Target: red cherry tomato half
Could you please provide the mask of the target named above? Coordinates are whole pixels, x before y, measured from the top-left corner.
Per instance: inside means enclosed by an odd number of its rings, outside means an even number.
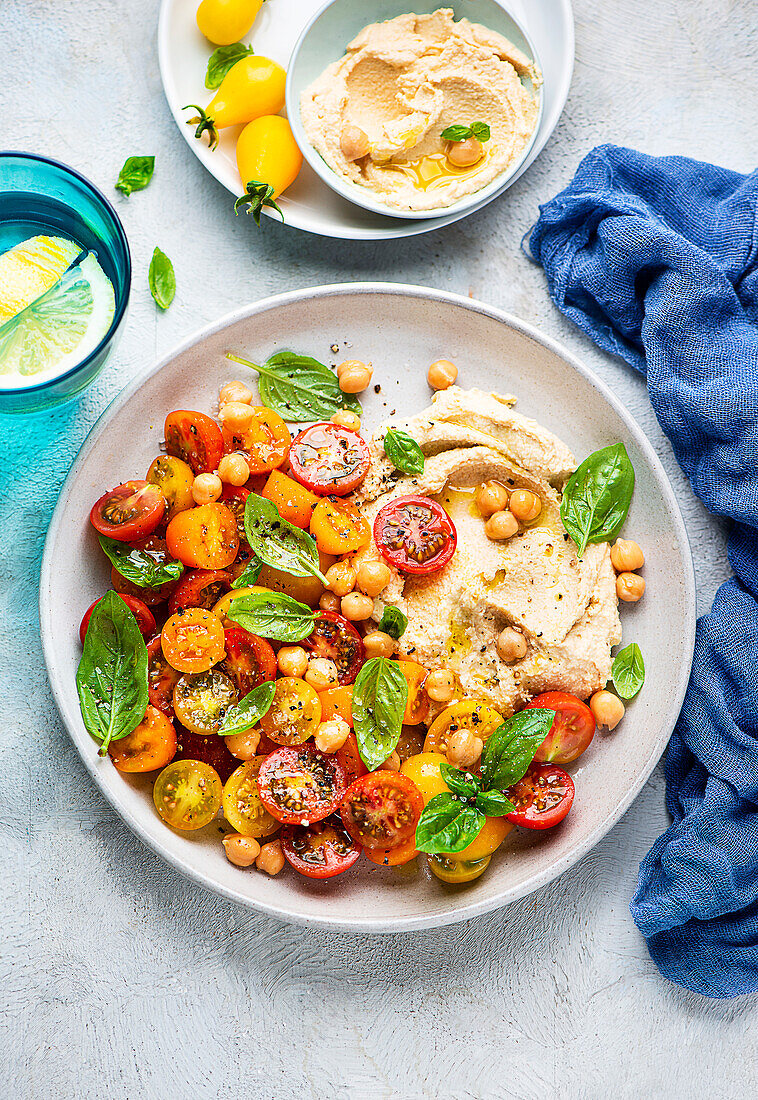
[[[307,488],[317,494],[345,495],[362,483],[370,467],[370,452],[367,444],[357,432],[329,422],[320,422],[307,427],[296,436],[291,444],[289,458],[292,475]]]
[[[313,632],[300,644],[316,657],[328,658],[334,662],[337,668],[339,685],[345,685],[353,682],[365,660],[365,651],[362,638],[352,623],[336,612],[328,611],[320,611],[316,613]]]
[[[90,513],[90,521],[99,534],[124,542],[130,542],[150,536],[159,525],[164,515],[166,505],[165,498],[157,486],[141,480],[123,483],[101,497],[93,506]]]
[[[506,815],[508,820],[521,827],[539,830],[555,826],[567,816],[573,802],[575,790],[571,777],[561,768],[553,764],[531,766],[523,778],[505,793],[517,808],[513,813]]]
[[[240,627],[231,627],[224,630],[226,654],[221,668],[234,680],[240,699],[265,681],[273,680],[276,676],[277,666],[275,653],[268,641],[252,634]]]
[[[337,751],[336,756],[344,771],[348,786],[361,776],[366,775],[368,771],[359,753],[356,735],[351,731],[341,749]]]
[[[354,781],[348,789],[340,810],[345,827],[356,842],[367,849],[390,849],[399,847],[415,835],[416,826],[425,804],[422,793],[409,777],[404,774],[381,770],[370,773]]]
[[[164,427],[165,449],[167,454],[180,458],[190,466],[195,474],[216,471],[224,452],[224,446],[221,430],[214,420],[202,413],[183,410],[177,410],[167,415]]]
[[[173,692],[175,686],[182,674],[169,665],[163,653],[160,633],[149,642],[147,647],[148,657],[148,691],[150,704],[157,709],[168,715],[173,714]]]
[[[151,638],[155,632],[156,628],[155,618],[144,602],[139,598],[119,593],[120,597],[126,604],[135,617],[140,631],[145,639]],[[91,616],[94,609],[102,597],[92,603],[85,613],[80,625],[79,632],[81,644],[84,645],[84,641]]]
[[[203,736],[187,729],[177,722],[177,731],[178,749],[175,759],[188,759],[202,761],[212,767],[218,774],[224,784],[230,776],[240,766],[240,761],[233,756],[227,747],[224,738],[217,735]]]
[[[169,615],[172,615],[189,608],[197,607],[210,610],[222,595],[230,589],[231,574],[225,570],[198,570],[190,570],[183,575],[168,602]]]
[[[373,531],[376,544],[384,558],[397,569],[412,574],[429,574],[437,571],[449,562],[453,555],[457,544],[457,534],[454,524],[440,504],[424,496],[398,497],[381,508],[375,518]]]
[[[297,747],[283,747],[270,754],[261,765],[257,781],[261,801],[272,816],[286,824],[311,824],[323,820],[333,813],[342,800],[346,789],[345,774],[335,756],[322,753],[310,744]]]
[[[554,691],[541,694],[530,701],[524,709],[538,708],[556,711],[556,717],[545,740],[536,751],[534,761],[538,763],[554,763],[565,764],[579,757],[588,747],[594,736],[596,728],[594,717],[588,706],[574,695],[562,692]]]
[[[338,815],[333,815],[326,819],[307,826],[286,825],[281,829],[280,838],[284,856],[294,869],[306,877],[318,879],[326,879],[342,873],[354,864],[359,857],[361,850],[350,837]]]
[[[236,518],[239,540],[247,546],[247,540],[244,523],[245,505],[251,490],[245,486],[236,487],[226,484],[219,499],[229,508]]]

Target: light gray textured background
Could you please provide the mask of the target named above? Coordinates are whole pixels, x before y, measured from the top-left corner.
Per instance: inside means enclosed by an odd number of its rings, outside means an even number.
[[[11,1098],[168,1098],[255,1097],[265,1100],[341,1100],[643,1098],[710,1100],[757,1095],[756,998],[716,1004],[661,980],[627,912],[639,861],[666,822],[661,767],[624,818],[590,855],[552,886],[498,914],[437,932],[377,937],[321,934],[260,919],[185,882],[138,843],[93,788],[57,717],[46,684],[36,625],[36,579],[45,526],[64,474],[97,414],[133,373],[201,325],[249,300],[294,287],[365,278],[424,283],[480,297],[534,322],[578,352],[624,399],[657,446],[680,498],[691,531],[702,610],[727,572],[724,532],[691,495],[654,420],[641,380],[594,349],[549,303],[542,274],[519,254],[519,241],[543,201],[566,183],[581,156],[597,143],[615,140],[655,153],[683,153],[750,171],[758,144],[758,7],[744,0],[577,0],[577,69],[564,117],[540,159],[506,196],[478,215],[434,235],[378,245],[327,241],[267,223],[263,232],[232,213],[229,195],[204,173],[177,132],[162,96],[155,47],[157,0],[4,0],[0,8],[3,73],[1,140],[5,146],[50,154],[76,166],[109,192],[126,155],[156,152],[157,170],[151,189],[126,201],[114,195],[132,246],[135,272],[130,318],[123,342],[100,382],[76,407],[12,428],[0,421],[0,469],[3,477],[0,597],[4,608],[0,812],[3,851],[0,1096]],[[156,243],[175,260],[179,292],[169,314],[159,316],[146,290],[146,267]]]

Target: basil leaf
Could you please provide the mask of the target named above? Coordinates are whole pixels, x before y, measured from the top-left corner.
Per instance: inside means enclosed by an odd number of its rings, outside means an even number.
[[[171,260],[156,246],[149,266],[148,279],[151,294],[158,307],[164,311],[168,309],[174,299],[176,288],[176,283],[174,270]]]
[[[394,751],[399,739],[408,697],[408,684],[398,664],[386,658],[372,658],[365,663],[358,674],[353,687],[352,704],[353,725],[361,758],[370,770],[377,768]]]
[[[645,681],[645,669],[644,660],[639,645],[636,643],[632,643],[616,654],[612,667],[612,677],[614,685],[620,697],[624,699],[631,699],[638,693]]]
[[[611,540],[621,529],[628,513],[635,482],[634,469],[623,444],[619,443],[596,451],[583,461],[568,481],[564,490],[560,508],[561,518],[565,529],[574,541],[581,557],[587,544]]]
[[[140,587],[157,589],[168,583],[179,579],[184,571],[184,565],[176,560],[164,561],[158,560],[147,551],[132,548],[128,544],[100,535],[99,538],[100,546],[119,574],[127,580]]]
[[[441,132],[441,138],[446,141],[459,142],[466,140],[472,136],[472,127],[468,125],[459,124],[455,124],[448,127]]]
[[[226,358],[248,366],[259,374],[258,385],[261,402],[290,422],[300,422],[329,419],[333,414],[341,409],[349,409],[360,415],[362,410],[356,396],[342,393],[336,376],[327,366],[312,358],[284,351],[271,356],[264,365],[257,365],[233,353],[227,353]]]
[[[546,739],[555,718],[555,711],[535,708],[523,710],[503,722],[485,743],[481,761],[481,779],[483,788],[487,791],[494,789],[505,791],[524,776],[538,747]]]
[[[482,143],[489,141],[491,136],[490,125],[481,121],[472,123],[471,127],[472,135]]]
[[[516,807],[505,795],[501,790],[487,790],[479,793],[476,797],[475,804],[484,814],[491,817],[498,816],[504,816],[515,811]]]
[[[424,470],[424,455],[418,443],[406,432],[394,429],[389,429],[384,438],[383,445],[386,454],[395,467],[405,473],[412,475],[421,475]]]
[[[104,756],[111,741],[119,740],[133,731],[144,718],[148,703],[147,669],[148,663],[147,648],[134,616],[124,601],[113,591],[108,591],[95,607],[90,619],[76,676],[76,685],[84,724],[90,734],[101,743],[100,755]]]
[[[254,54],[253,48],[240,42],[218,47],[211,55],[208,61],[205,82],[206,89],[214,90],[218,88],[229,71],[241,60],[245,57]]]
[[[398,640],[406,630],[408,623],[407,616],[398,608],[392,605],[387,605],[384,609],[380,620],[378,624],[378,629],[386,633],[395,640]]]
[[[314,613],[308,606],[283,593],[273,592],[256,592],[233,598],[227,611],[227,616],[249,632],[258,636],[286,642],[299,642],[313,632],[315,620]]]
[[[268,711],[272,704],[276,690],[274,681],[267,681],[257,686],[234,706],[230,707],[224,716],[218,734],[225,737],[245,732],[254,726]]]
[[[244,524],[249,545],[257,558],[267,565],[297,577],[314,576],[326,585],[326,579],[320,571],[318,550],[311,536],[282,518],[275,504],[254,493],[250,493],[246,500]]]
[[[479,834],[485,822],[485,815],[475,807],[450,794],[443,793],[433,797],[425,807],[417,825],[415,842],[418,849],[431,854],[449,854],[461,851],[469,845]]]
[[[127,197],[133,192],[145,189],[149,184],[153,175],[155,162],[155,156],[136,156],[127,158],[119,174],[115,187]]]
[[[262,568],[262,564],[255,555],[252,555],[242,571],[236,579],[231,583],[231,588],[235,589],[252,586],[257,582]]]
[[[481,788],[480,780],[472,772],[465,772],[446,763],[440,763],[440,773],[451,792],[465,798],[471,798],[477,795]]]

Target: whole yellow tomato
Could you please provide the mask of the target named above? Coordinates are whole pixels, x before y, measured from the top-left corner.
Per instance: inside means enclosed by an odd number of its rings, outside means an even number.
[[[229,45],[237,42],[249,32],[264,0],[202,0],[197,10],[197,24],[202,34],[217,46]]]
[[[281,214],[275,200],[296,178],[302,165],[302,154],[295,141],[290,125],[286,119],[277,115],[269,115],[252,120],[242,131],[237,142],[237,160],[238,168],[246,193],[236,203],[237,212],[245,206],[259,225],[263,206],[273,207]]]
[[[189,120],[187,124],[196,126],[195,137],[199,138],[207,131],[212,148],[218,143],[218,130],[234,125],[248,123],[262,116],[274,115],[284,107],[286,74],[282,67],[270,59],[257,55],[250,55],[243,58],[228,71],[214,97],[205,109],[195,104],[187,105],[197,111],[198,115]]]

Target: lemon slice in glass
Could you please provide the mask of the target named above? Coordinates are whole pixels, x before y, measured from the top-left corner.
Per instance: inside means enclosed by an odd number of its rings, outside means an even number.
[[[13,317],[52,287],[64,274],[81,252],[80,246],[75,242],[65,238],[40,235],[22,242],[0,255],[0,325]]]

